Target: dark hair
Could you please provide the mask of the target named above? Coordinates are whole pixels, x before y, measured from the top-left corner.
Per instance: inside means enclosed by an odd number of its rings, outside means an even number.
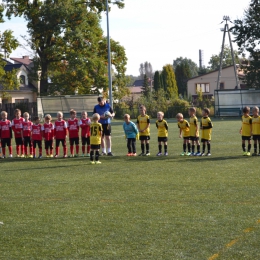
[[[100,102],[104,101],[103,100],[103,97],[98,97],[97,101]]]
[[[39,120],[40,120],[40,117],[36,116],[35,118],[34,116],[34,121]]]
[[[203,110],[208,116],[210,114],[210,110],[208,108],[204,108]]]
[[[247,106],[243,108],[243,113],[249,113],[250,111],[250,107]]]

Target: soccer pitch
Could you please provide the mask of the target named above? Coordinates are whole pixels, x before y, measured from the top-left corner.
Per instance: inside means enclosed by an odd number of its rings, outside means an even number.
[[[260,231],[260,195],[259,190],[260,182],[259,175],[260,157],[242,157],[241,137],[239,131],[241,124],[240,118],[234,119],[219,119],[211,118],[213,123],[211,157],[184,157],[179,155],[182,151],[182,140],[178,138],[179,130],[175,120],[168,120],[169,126],[168,156],[156,157],[158,151],[157,132],[154,121],[151,125],[151,157],[126,157],[127,150],[122,127],[123,121],[113,121],[112,126],[112,140],[114,157],[100,157],[101,165],[89,165],[89,158],[32,159],[10,158],[0,160],[0,259],[152,259],[205,259],[209,260],[220,259],[260,259],[259,241]],[[140,153],[140,144],[138,140],[136,153]]]

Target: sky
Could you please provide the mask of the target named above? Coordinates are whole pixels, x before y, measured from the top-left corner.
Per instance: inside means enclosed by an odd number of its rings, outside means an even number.
[[[250,0],[219,0],[215,1],[211,0],[188,0],[184,1],[164,0],[125,0],[125,9],[119,9],[115,6],[111,6],[111,11],[109,14],[109,25],[110,37],[119,42],[125,49],[128,60],[126,74],[131,75],[138,76],[140,64],[147,61],[151,63],[154,71],[162,69],[164,65],[173,63],[176,58],[181,57],[190,59],[199,65],[199,50],[201,49],[204,53],[203,57],[204,65],[207,66],[211,56],[220,53],[223,35],[220,29],[224,27],[224,23],[220,24],[223,20],[223,15],[228,15],[231,20],[239,19],[243,18],[244,10],[249,6]],[[0,30],[10,29],[14,31],[15,37],[22,41],[20,35],[26,35],[27,30],[25,21],[21,19],[12,19],[11,21],[7,20],[1,26]],[[26,50],[19,48],[12,53],[11,57],[19,57],[30,54]],[[107,35],[106,15],[104,13],[101,24],[104,31],[104,35]],[[229,44],[228,37],[226,34],[225,44]],[[237,47],[234,42],[233,47],[236,51]],[[228,27],[232,27],[231,22]]]

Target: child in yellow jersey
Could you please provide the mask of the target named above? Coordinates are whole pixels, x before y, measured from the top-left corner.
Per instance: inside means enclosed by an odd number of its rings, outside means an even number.
[[[250,113],[250,109],[249,107],[245,107],[243,108],[242,125],[240,131],[241,136],[242,134],[242,143],[243,155],[246,156],[250,156],[251,144],[252,123],[252,119],[249,114]],[[246,152],[246,139],[248,142],[248,149]]]
[[[251,155],[254,156],[260,155],[260,122],[259,109],[256,105],[252,110],[253,114],[252,121],[252,132],[254,143],[254,153]],[[257,154],[257,144],[258,142],[259,150],[259,154]]]
[[[183,155],[189,156],[190,154],[190,125],[187,120],[186,121],[183,117],[183,114],[179,113],[176,116],[178,123],[177,123],[180,130],[179,133],[179,137],[182,138],[183,138],[183,153],[182,151],[181,156],[185,156]],[[188,152],[186,152],[186,149],[188,145]]]
[[[90,125],[90,163],[93,164],[101,164],[101,162],[99,160],[99,152],[101,141],[103,128],[102,130],[102,124],[98,123],[99,119],[100,121],[100,116],[98,113],[94,113],[92,117],[92,121]],[[94,159],[94,151],[95,153],[95,162]]]
[[[189,107],[190,123],[190,131],[191,149],[191,156],[199,156],[201,155],[200,150],[199,133],[199,124],[198,120],[196,116],[196,109],[195,107],[191,107],[190,109]],[[197,149],[197,153],[195,153],[195,144],[196,142]]]
[[[157,154],[157,156],[161,156],[162,154],[162,143],[164,143],[164,155],[167,156],[168,154],[167,150],[168,130],[168,126],[167,121],[163,119],[164,115],[164,113],[160,111],[157,114],[157,118],[158,120],[156,122],[156,126],[158,130],[158,145],[159,151]]]
[[[140,115],[139,115],[137,119],[137,124],[136,122],[139,132],[139,139],[141,142],[141,154],[138,155],[141,156],[150,156],[149,148],[150,132],[150,119],[148,115],[146,113],[146,107],[142,105],[139,108]],[[146,147],[146,153],[144,152],[145,150],[145,145]]]
[[[203,145],[202,146],[202,151],[201,156],[211,156],[210,150],[211,148],[211,143],[210,145],[211,138],[211,134],[213,125],[210,118],[209,117],[210,110],[208,108],[204,108],[202,111],[202,117],[200,125],[201,133],[201,141]],[[207,144],[208,153],[206,155],[205,151],[206,145]]]

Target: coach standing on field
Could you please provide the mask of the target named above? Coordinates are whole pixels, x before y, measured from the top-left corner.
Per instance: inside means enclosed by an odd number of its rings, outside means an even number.
[[[100,123],[102,124],[103,132],[101,142],[102,151],[102,155],[114,156],[112,155],[111,148],[112,143],[111,140],[111,119],[115,115],[113,110],[103,97],[98,97],[97,102],[98,100],[98,104],[94,107],[93,113],[98,113],[100,116],[99,124]],[[108,111],[111,113],[111,118],[110,117],[108,118],[105,117],[104,114],[107,110]],[[107,148],[107,152],[106,150]]]

